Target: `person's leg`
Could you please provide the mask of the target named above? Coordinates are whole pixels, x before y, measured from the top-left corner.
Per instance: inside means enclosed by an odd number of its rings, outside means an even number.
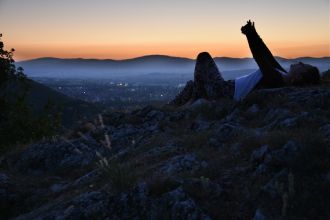
[[[224,86],[225,82],[218,69],[215,63],[210,54],[206,52],[201,52],[197,57],[195,68],[194,77],[194,81],[188,81],[186,85],[182,91],[178,94],[174,100],[169,104],[182,105],[190,101],[194,101],[194,100],[202,98],[209,99],[214,99],[219,98],[224,96]]]
[[[194,80],[197,81],[201,81],[206,82],[215,81],[219,80],[224,81],[223,77],[221,75],[215,62],[208,52],[203,52],[198,54],[196,61],[194,76]]]
[[[212,57],[211,57],[209,53],[205,52],[201,52],[197,57],[195,68],[194,77],[194,92],[193,96],[195,99],[200,98],[216,98],[222,92],[218,90],[220,90],[221,86],[224,82],[224,80],[220,73],[216,64]]]

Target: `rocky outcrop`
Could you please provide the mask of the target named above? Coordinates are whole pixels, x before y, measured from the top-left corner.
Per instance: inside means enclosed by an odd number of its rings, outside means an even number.
[[[0,217],[6,219],[14,218],[21,219],[270,219],[329,219],[329,186],[330,172],[329,153],[330,89],[327,85],[318,87],[266,89],[255,91],[239,104],[227,99],[210,100],[199,98],[193,104],[177,108],[167,105],[160,107],[147,106],[128,113],[118,112],[106,112],[102,115],[103,127],[99,123],[99,118],[83,123],[65,136],[39,142],[5,156],[1,161],[0,184]]]

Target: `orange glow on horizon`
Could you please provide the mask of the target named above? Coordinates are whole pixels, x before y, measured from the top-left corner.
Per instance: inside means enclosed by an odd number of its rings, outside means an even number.
[[[241,26],[245,24],[248,19],[255,21],[257,31],[274,55],[288,58],[308,56],[319,57],[330,56],[330,16],[329,11],[330,5],[328,0],[316,0],[312,1],[304,0],[251,1],[237,0],[233,1],[219,0],[208,0],[204,1],[196,0],[169,0],[165,1],[157,0],[101,0],[97,1],[83,0],[33,0],[29,1],[15,0],[0,0],[0,26],[6,48],[16,48],[15,60],[23,60],[44,57],[75,58],[124,59],[154,54],[159,54],[191,58],[195,58],[200,51],[207,51],[214,57],[224,56],[231,57],[252,57],[245,36],[241,34]]]
[[[31,46],[24,45],[12,46],[16,49],[14,56],[15,60],[19,61],[43,57],[72,58],[83,58],[106,59],[113,59],[117,60],[133,58],[148,55],[154,55],[156,54],[195,59],[198,53],[203,51],[207,51],[214,57],[235,57],[239,58],[248,57],[253,57],[246,42],[239,44],[220,44],[222,43],[198,44],[189,43],[184,44],[166,43],[162,44],[130,45],[85,45],[81,46],[75,45],[59,46],[29,45]],[[330,57],[330,44],[308,45],[276,43],[271,43],[267,45],[275,56],[279,56],[287,58],[293,58],[306,56],[313,57]]]

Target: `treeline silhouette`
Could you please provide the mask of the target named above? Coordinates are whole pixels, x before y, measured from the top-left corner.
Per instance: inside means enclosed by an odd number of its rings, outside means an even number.
[[[36,113],[29,105],[27,101],[27,95],[29,91],[29,81],[23,71],[21,67],[16,68],[13,57],[14,49],[8,51],[4,49],[4,44],[1,38],[3,34],[0,34],[0,155],[8,150],[20,145],[33,142],[44,137],[48,137],[56,133],[56,132],[61,126],[60,113],[54,104],[49,99],[41,112]]]

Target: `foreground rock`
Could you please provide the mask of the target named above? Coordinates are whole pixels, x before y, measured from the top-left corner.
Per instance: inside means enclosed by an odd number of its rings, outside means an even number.
[[[198,99],[193,105],[176,108],[170,106],[156,107],[148,106],[130,113],[108,112],[102,115],[103,126],[98,119],[83,123],[64,137],[33,144],[25,149],[11,154],[2,160],[0,175],[0,217],[4,219],[12,218],[23,219],[329,219],[330,190],[330,153],[329,149],[330,91],[328,85],[319,87],[270,89],[255,91],[239,104],[227,99],[212,101]]]

